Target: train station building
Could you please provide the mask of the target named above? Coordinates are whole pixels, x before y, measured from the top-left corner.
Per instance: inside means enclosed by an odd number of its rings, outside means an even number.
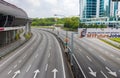
[[[30,31],[30,21],[28,17],[26,12],[20,8],[18,8],[18,7],[3,0],[0,0],[0,46],[6,45],[16,40],[16,37],[20,34],[21,30],[22,32],[25,28],[27,32]]]

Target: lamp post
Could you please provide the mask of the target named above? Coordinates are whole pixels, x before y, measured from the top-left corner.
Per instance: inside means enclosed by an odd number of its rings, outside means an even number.
[[[65,43],[65,47],[67,50],[68,46],[68,31],[66,29],[66,34]],[[65,16],[64,15],[54,14],[54,16],[60,16],[65,18]]]

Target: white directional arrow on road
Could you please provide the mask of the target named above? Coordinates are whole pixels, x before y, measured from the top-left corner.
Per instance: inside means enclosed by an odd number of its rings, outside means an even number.
[[[87,68],[91,71],[89,73],[95,77],[96,77],[96,72],[95,72],[89,67]]]
[[[35,74],[33,78],[36,78],[37,74],[40,72],[38,68],[36,71],[34,71]]]
[[[54,78],[56,78],[56,74],[58,71],[56,68],[51,71],[54,73]]]
[[[117,73],[116,72],[112,72],[107,66],[106,68],[109,72],[108,73],[116,77],[117,77]]]
[[[11,78],[15,78],[19,73],[20,75],[20,70],[16,71],[14,76]]]

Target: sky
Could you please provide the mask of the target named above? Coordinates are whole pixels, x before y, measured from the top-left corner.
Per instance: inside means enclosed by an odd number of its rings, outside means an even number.
[[[79,15],[79,0],[4,0],[11,3],[19,7],[20,8],[21,8],[27,12],[27,13],[30,18],[35,18],[39,17],[37,18],[53,17],[55,13],[56,14],[64,16],[74,16]]]

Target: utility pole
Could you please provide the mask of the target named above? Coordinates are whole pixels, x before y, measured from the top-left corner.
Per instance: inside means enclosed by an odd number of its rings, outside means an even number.
[[[72,61],[73,63],[73,58],[72,58],[74,50],[74,41],[73,43],[74,39],[73,41],[74,33],[72,33],[71,36],[71,47],[70,58],[70,62],[72,67],[73,65],[73,64]]]

